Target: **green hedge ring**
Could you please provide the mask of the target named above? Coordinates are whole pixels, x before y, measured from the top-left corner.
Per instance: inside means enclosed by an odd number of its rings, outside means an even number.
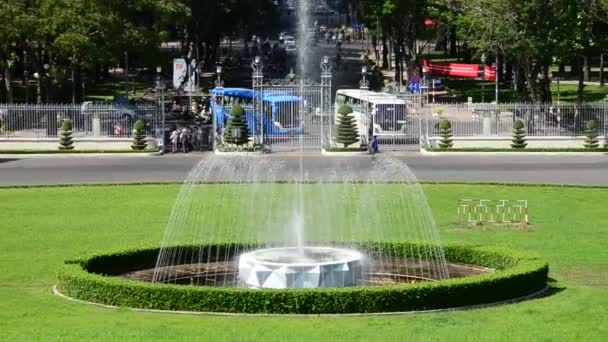
[[[266,314],[335,314],[401,312],[444,309],[487,304],[506,301],[531,295],[546,288],[549,268],[547,263],[536,257],[507,249],[459,245],[445,245],[444,249],[447,262],[472,265],[493,269],[496,271],[473,276],[413,284],[408,284],[326,289],[255,290],[231,287],[188,286],[169,284],[157,284],[126,279],[114,276],[123,272],[153,267],[159,251],[159,247],[129,250],[108,254],[101,254],[67,261],[58,272],[58,291],[64,295],[79,300],[113,306],[157,310],[229,313]],[[415,244],[406,242],[392,243],[362,243],[358,245],[372,255],[376,252],[388,248],[404,257]],[[235,244],[209,246],[215,253]]]

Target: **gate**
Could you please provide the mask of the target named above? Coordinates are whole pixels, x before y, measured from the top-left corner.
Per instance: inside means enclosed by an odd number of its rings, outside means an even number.
[[[274,151],[288,151],[304,149],[319,149],[329,143],[331,134],[331,125],[332,109],[331,98],[332,84],[331,65],[328,57],[323,57],[321,64],[321,83],[316,83],[309,80],[296,78],[292,73],[285,79],[264,79],[261,57],[256,57],[252,65],[253,71],[253,112],[256,117],[256,128],[254,134],[254,139]]]

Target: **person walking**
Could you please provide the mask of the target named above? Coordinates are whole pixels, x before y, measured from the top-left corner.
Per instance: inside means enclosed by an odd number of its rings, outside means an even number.
[[[180,141],[183,153],[188,153],[189,151],[188,147],[189,141],[189,137],[188,130],[187,128],[183,128],[181,131],[180,136]]]
[[[370,145],[370,154],[373,160],[374,159],[375,159],[378,152],[378,143],[377,136],[374,135]]]
[[[172,153],[176,153],[178,149],[178,144],[180,136],[180,135],[178,131],[176,127],[172,132],[170,137]]]

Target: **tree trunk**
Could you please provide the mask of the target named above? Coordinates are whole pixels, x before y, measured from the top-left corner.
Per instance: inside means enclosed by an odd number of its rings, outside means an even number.
[[[400,82],[402,77],[402,71],[401,64],[402,66],[401,60],[400,45],[395,42],[391,42],[393,49],[395,57],[395,74],[394,78],[396,82]]]
[[[457,43],[456,26],[452,25],[451,27],[450,25],[449,36],[449,41],[450,39],[449,48],[449,53],[450,57],[456,57],[457,53]]]
[[[382,67],[383,69],[387,69],[389,66],[389,61],[388,57],[389,51],[386,36],[383,35],[382,40],[382,45],[383,49],[382,54]]]
[[[590,79],[591,68],[590,63],[590,59],[588,55],[589,54],[587,54],[583,56],[583,63],[584,81],[589,83]]]
[[[505,66],[504,81],[512,81],[513,79],[513,64],[509,62],[504,63]]]
[[[6,99],[7,103],[13,103],[13,92],[12,81],[11,72],[10,68],[6,67],[5,66],[4,73],[4,77],[6,93]],[[2,63],[7,67],[8,63],[5,59]]]
[[[583,100],[585,83],[584,80],[585,73],[584,72],[584,60],[583,62],[584,57],[582,56],[578,56],[577,61],[577,66],[576,71],[578,75],[578,83],[577,102],[582,104]]]
[[[599,74],[599,78],[600,86],[602,86],[602,88],[605,84],[604,75],[604,52],[602,51],[600,55],[600,61]]]
[[[39,76],[36,80],[36,88],[37,98],[36,102],[37,104],[41,104],[42,102],[42,80],[43,76],[40,72],[40,78]]]
[[[540,97],[541,103],[551,103],[552,101],[551,85],[551,81],[549,78],[549,73],[550,65],[546,64],[541,67],[543,78],[540,84]]]

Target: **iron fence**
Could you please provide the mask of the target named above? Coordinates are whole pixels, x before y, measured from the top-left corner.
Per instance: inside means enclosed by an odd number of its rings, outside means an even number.
[[[592,120],[596,122],[598,133],[605,136],[608,131],[608,103],[604,102],[597,103],[554,105],[556,104],[530,104],[522,103],[500,104],[435,104],[427,106],[423,110],[426,119],[425,132],[426,136],[434,136],[438,134],[438,124],[442,117],[450,121],[453,135],[462,137],[481,136],[512,136],[514,123],[519,119],[523,122],[528,136],[541,137],[573,137],[585,135],[587,123]]]
[[[134,124],[137,120],[142,119],[146,122],[146,129],[148,134],[154,136],[158,131],[160,117],[158,107],[152,104],[148,104],[129,106],[122,106],[114,104],[104,104],[84,103],[79,105],[65,104],[46,104],[42,105],[22,104],[0,104],[0,138],[10,138],[48,139],[57,138],[59,131],[64,120],[68,119],[72,121],[72,130],[74,138],[93,137],[100,137],[127,138],[131,137]]]

